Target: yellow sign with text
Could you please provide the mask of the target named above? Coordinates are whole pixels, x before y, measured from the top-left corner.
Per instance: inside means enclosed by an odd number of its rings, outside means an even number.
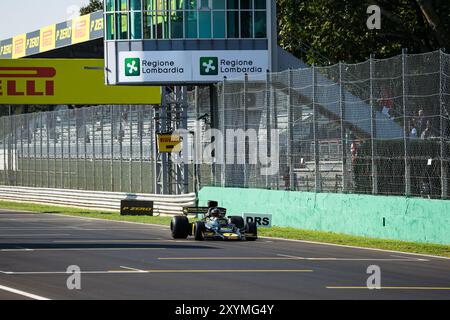
[[[182,137],[180,136],[168,134],[158,134],[158,150],[160,153],[164,153],[179,152],[182,150]]]
[[[43,52],[55,49],[56,47],[56,25],[51,25],[40,30],[40,52]]]
[[[13,59],[17,59],[25,56],[26,54],[26,34],[22,34],[13,38],[13,46],[12,57]]]
[[[76,18],[72,20],[72,44],[75,44],[88,41],[90,36],[90,15],[85,15]]]
[[[105,86],[104,81],[104,60],[100,59],[21,59],[17,60],[5,59],[0,61],[0,105],[39,105],[46,104],[53,105],[64,104],[85,105],[108,104],[138,104],[159,105],[161,101],[161,94],[160,87],[140,86]]]

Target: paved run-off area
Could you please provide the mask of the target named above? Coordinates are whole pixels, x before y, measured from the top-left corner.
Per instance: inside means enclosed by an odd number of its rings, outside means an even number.
[[[257,299],[450,299],[450,259],[399,253],[264,238],[254,242],[197,242],[192,239],[178,241],[172,240],[168,227],[88,219],[58,215],[5,211],[0,210],[0,299],[216,299],[220,300]],[[372,265],[380,266],[381,272],[381,289],[368,290],[366,286],[368,277],[367,268]],[[68,290],[67,281],[72,274],[65,273],[69,266],[78,266],[81,271],[81,290]]]

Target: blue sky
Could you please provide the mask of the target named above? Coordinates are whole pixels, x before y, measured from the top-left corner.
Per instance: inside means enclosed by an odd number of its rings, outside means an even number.
[[[72,18],[78,15],[79,8],[89,2],[89,0],[0,0],[0,40],[2,40],[26,32],[30,32],[51,24],[61,22]]]

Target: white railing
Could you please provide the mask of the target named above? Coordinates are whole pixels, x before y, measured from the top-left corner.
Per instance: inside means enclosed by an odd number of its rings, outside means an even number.
[[[132,193],[88,191],[80,190],[36,188],[0,186],[0,200],[9,200],[34,203],[75,207],[100,210],[119,211],[121,200],[141,200],[154,202],[154,214],[171,215],[182,213],[183,207],[195,205],[195,194],[175,195],[130,194]]]

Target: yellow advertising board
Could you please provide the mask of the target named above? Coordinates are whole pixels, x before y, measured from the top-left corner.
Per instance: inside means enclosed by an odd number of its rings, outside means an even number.
[[[51,25],[40,30],[40,51],[42,52],[51,50],[55,49],[56,45],[56,40],[55,42],[56,36],[56,25]]]
[[[159,87],[139,86],[105,86],[104,81],[104,60],[100,59],[20,59],[16,60],[8,59],[0,60],[0,105],[28,105],[32,104],[43,105],[71,104],[80,105],[111,104],[143,104],[156,105],[161,103],[161,92]]]
[[[13,48],[12,55],[13,59],[17,59],[25,56],[26,54],[26,34],[22,34],[13,38]]]
[[[7,39],[0,40],[0,59],[18,59],[24,57],[30,56],[56,49],[88,41],[102,39],[104,26],[103,15],[103,11],[98,11],[93,13],[75,18],[67,21],[52,25]]]
[[[86,16],[81,16],[76,18],[72,20],[72,44],[75,44],[88,41],[90,37],[90,15],[84,15]]]
[[[158,134],[158,150],[160,153],[164,153],[179,152],[182,150],[182,137],[177,135],[165,134]]]

